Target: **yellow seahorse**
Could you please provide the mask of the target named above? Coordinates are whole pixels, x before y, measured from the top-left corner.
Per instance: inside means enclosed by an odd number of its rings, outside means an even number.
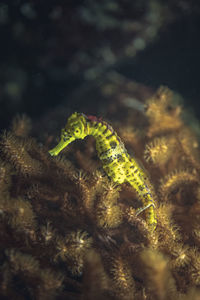
[[[145,172],[140,166],[137,161],[128,154],[122,141],[110,125],[94,116],[87,116],[81,113],[75,112],[69,117],[65,128],[61,130],[61,139],[59,143],[56,147],[49,151],[50,155],[54,156],[58,155],[60,151],[76,139],[83,139],[87,136],[90,135],[94,136],[99,159],[102,160],[103,168],[107,174],[115,183],[120,184],[127,182],[135,189],[139,197],[143,203],[143,207],[137,210],[137,215],[146,209],[146,220],[151,230],[155,230],[157,223],[154,200],[152,194],[152,188],[149,183],[149,181]]]

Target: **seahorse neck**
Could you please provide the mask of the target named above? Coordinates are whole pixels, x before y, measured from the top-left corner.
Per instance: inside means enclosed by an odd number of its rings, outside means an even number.
[[[96,140],[98,140],[99,136],[101,136],[101,132],[100,128],[102,127],[102,123],[100,122],[96,122],[88,121],[87,124],[87,129],[88,135],[92,135],[95,139]]]

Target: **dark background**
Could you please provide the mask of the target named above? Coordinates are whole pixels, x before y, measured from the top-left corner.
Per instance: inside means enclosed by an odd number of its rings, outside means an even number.
[[[22,9],[29,9],[25,1],[12,1],[0,2],[0,34],[1,38],[0,49],[0,125],[1,129],[8,127],[12,118],[18,113],[27,113],[31,118],[36,119],[63,102],[73,106],[73,101],[69,94],[85,85],[86,80],[81,69],[76,72],[69,72],[68,66],[70,59],[70,54],[60,53],[54,45],[61,41],[60,35],[67,42],[69,37],[62,29],[61,23],[55,22],[50,22],[47,16],[54,5],[63,5],[64,1],[35,1],[36,5],[33,11],[28,11],[25,15]],[[192,108],[196,116],[200,120],[200,78],[199,74],[200,66],[200,19],[198,10],[193,10],[181,14],[171,22],[162,27],[155,39],[142,51],[132,58],[121,58],[108,68],[117,71],[127,77],[137,81],[156,88],[161,85],[165,85],[181,94],[185,99],[186,105]],[[75,32],[69,28],[69,36],[73,35],[76,41],[76,32],[81,32],[81,25],[77,23]],[[74,1],[67,1],[69,14],[73,15]],[[90,37],[86,32],[85,44],[89,43]],[[35,9],[37,13],[37,18],[33,18]],[[75,1],[77,5],[85,1]]]
[[[157,87],[161,85],[166,85],[170,88],[173,89],[182,94],[187,104],[191,104],[195,111],[196,115],[200,118],[200,16],[196,15],[193,15],[189,17],[184,17],[172,24],[161,32],[157,41],[150,45],[134,59],[128,61],[118,68],[118,70],[128,77],[152,86]]]

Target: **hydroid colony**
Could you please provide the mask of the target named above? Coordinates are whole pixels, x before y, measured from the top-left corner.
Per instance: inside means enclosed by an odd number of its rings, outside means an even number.
[[[183,107],[175,102],[173,93],[166,88],[161,87],[151,98],[146,99],[139,117],[131,117],[130,110],[124,105],[123,109],[130,112],[125,123],[122,118],[115,118],[113,126],[123,141],[131,156],[142,161],[143,165],[139,168],[147,174],[154,198],[157,223],[156,229],[152,231],[144,212],[138,215],[137,211],[142,205],[141,198],[133,187],[126,182],[118,183],[107,173],[103,171],[103,166],[97,155],[94,141],[92,137],[79,141],[64,149],[61,156],[51,157],[48,152],[50,145],[46,141],[47,148],[29,136],[30,122],[26,117],[16,118],[8,132],[4,132],[1,137],[0,185],[0,204],[1,276],[0,291],[2,299],[156,299],[160,300],[171,299],[198,299],[200,295],[200,227],[199,214],[200,210],[199,147],[198,135],[183,120]]]

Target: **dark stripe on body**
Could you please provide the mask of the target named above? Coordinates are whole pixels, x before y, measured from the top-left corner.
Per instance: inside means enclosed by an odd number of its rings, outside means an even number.
[[[108,140],[113,136],[115,136],[115,132],[113,132],[109,135],[110,136],[104,137]]]

